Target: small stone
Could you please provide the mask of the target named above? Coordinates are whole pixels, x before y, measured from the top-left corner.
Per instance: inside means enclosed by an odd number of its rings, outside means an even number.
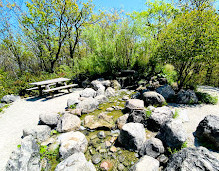
[[[106,148],[105,143],[101,143],[101,145],[100,143],[101,149],[105,149]]]
[[[113,137],[110,139],[110,143],[114,143],[116,141],[117,137]]]
[[[113,164],[108,161],[103,161],[100,166],[101,170],[107,171],[111,169],[113,166]]]
[[[91,159],[94,164],[97,164],[101,162],[102,158],[100,154],[95,154],[91,157],[93,158]]]
[[[111,157],[112,159],[116,159],[116,155],[114,154],[112,154]]]
[[[122,100],[126,101],[130,98],[128,96],[123,96]]]
[[[122,151],[118,151],[118,154],[122,154]],[[117,147],[117,149],[118,149],[118,148]]]
[[[123,164],[119,163],[117,169],[119,170],[117,171],[121,171],[125,170],[125,166]]]
[[[105,160],[108,156],[107,153],[103,153],[102,156]]]
[[[97,135],[94,135],[89,138],[92,140],[94,139],[97,138]]]
[[[111,112],[114,111],[114,108],[110,107],[106,109],[107,112]]]
[[[108,151],[105,149],[99,149],[99,153],[106,153]]]
[[[89,150],[91,155],[97,154],[96,153],[95,149],[92,148]]]
[[[129,161],[125,160],[123,163],[126,167],[130,165]]]
[[[161,155],[156,159],[162,164],[166,164],[168,161],[168,157],[167,157],[163,154]]]
[[[105,144],[106,147],[110,147],[112,145],[110,141],[106,141]]]
[[[105,134],[104,131],[101,131],[97,134],[98,138],[102,139],[105,138]]]
[[[137,157],[139,157],[138,153],[135,153],[135,157],[139,158]]]
[[[117,150],[118,149],[114,146],[113,145],[110,149],[111,152],[115,153]]]
[[[82,109],[70,109],[70,113],[78,116],[81,116],[82,112]]]

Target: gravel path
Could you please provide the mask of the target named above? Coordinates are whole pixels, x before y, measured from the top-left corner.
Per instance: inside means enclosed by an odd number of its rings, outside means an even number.
[[[67,104],[67,100],[68,98],[77,94],[80,93],[81,89],[74,89],[73,93],[67,94],[57,94],[54,99],[47,98],[49,99],[43,98],[32,98],[24,99],[14,102],[10,107],[6,109],[4,113],[0,113],[0,167],[0,171],[4,171],[4,168],[12,152],[12,151],[16,149],[18,144],[20,144],[23,129],[33,127],[38,124],[39,118],[39,114],[47,112],[54,113],[52,112],[56,113],[64,111]]]
[[[188,138],[187,137],[187,142],[189,147],[199,146],[193,134],[195,132],[198,125],[200,121],[204,119],[205,116],[210,115],[210,114],[219,116],[219,103],[218,101],[217,105],[208,105],[204,104],[198,105],[180,105],[172,104],[173,108],[177,109],[183,113],[184,114],[188,116],[188,122],[184,122],[183,124],[185,129],[186,129]],[[219,99],[219,88],[215,88],[208,86],[200,86],[198,90],[204,92],[208,92],[208,93],[218,97]],[[219,153],[215,152],[213,152],[214,154],[217,158],[219,161]]]

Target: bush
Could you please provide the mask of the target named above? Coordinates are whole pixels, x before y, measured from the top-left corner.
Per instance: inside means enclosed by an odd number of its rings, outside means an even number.
[[[213,96],[207,93],[201,92],[196,92],[196,95],[200,103],[211,104],[215,105],[215,103],[216,105],[218,101],[218,97],[217,96]]]

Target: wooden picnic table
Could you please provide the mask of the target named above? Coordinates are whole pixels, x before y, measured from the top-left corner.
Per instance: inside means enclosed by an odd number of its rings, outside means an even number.
[[[57,78],[55,79],[47,80],[38,82],[30,83],[29,84],[29,85],[33,85],[38,87],[35,87],[27,89],[28,90],[39,90],[40,97],[41,95],[42,97],[42,93],[45,92],[49,92],[52,96],[53,98],[53,92],[57,90],[66,89],[70,92],[69,88],[76,86],[77,86],[77,84],[73,84],[67,85],[67,81],[71,80],[67,78]],[[55,88],[50,88],[50,86],[55,86]],[[61,85],[64,84],[64,86]]]

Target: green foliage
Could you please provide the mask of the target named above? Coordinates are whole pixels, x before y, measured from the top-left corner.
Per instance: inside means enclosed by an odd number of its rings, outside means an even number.
[[[76,108],[76,104],[72,104],[74,105],[70,105],[70,109],[75,109]]]
[[[147,109],[145,113],[147,119],[148,118],[151,116],[152,112],[151,110]]]
[[[55,130],[52,130],[50,134],[51,136],[54,135],[55,135],[59,134],[59,132]]]
[[[17,145],[17,148],[21,148],[21,145]]]
[[[180,148],[173,148],[173,149],[169,147],[167,147],[167,151],[171,154],[169,155],[172,155],[178,152],[184,148],[188,147],[187,146],[187,142],[184,142]]]
[[[163,75],[161,76],[163,76],[167,79],[168,83],[172,85],[172,84],[176,82],[177,78],[177,72],[175,70],[174,66],[169,64],[167,64],[163,66],[162,71]]]
[[[50,160],[48,161],[59,160],[59,147],[57,148],[53,151],[49,151],[47,146],[42,146],[41,144],[40,149],[40,155],[41,159],[46,158]]]
[[[179,110],[175,109],[175,113],[174,113],[173,117],[175,120],[178,116],[179,118]]]
[[[217,96],[213,96],[207,93],[201,92],[196,92],[196,95],[200,103],[211,104],[216,105],[218,101],[218,97]]]

